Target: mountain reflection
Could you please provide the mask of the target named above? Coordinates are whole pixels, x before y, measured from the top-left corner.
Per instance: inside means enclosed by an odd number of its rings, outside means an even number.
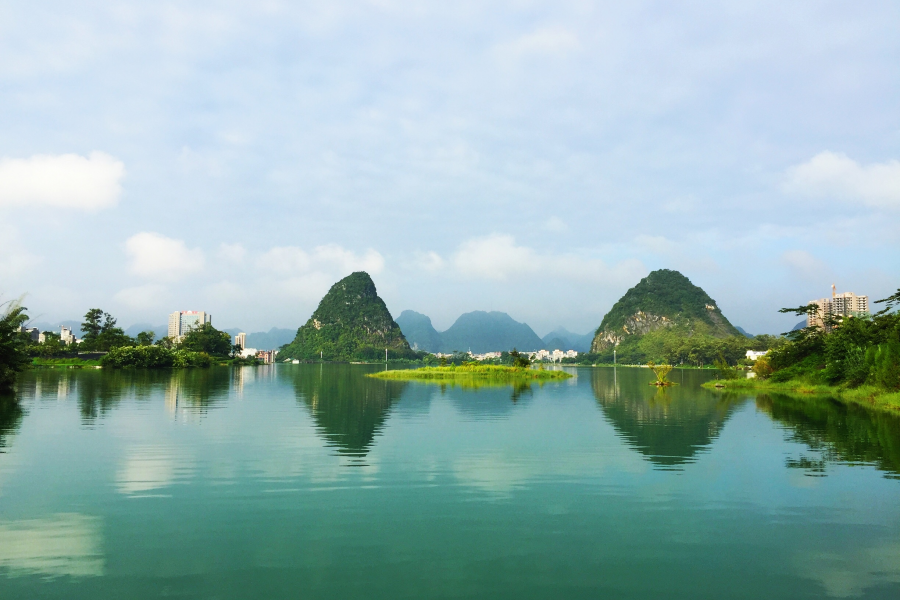
[[[646,456],[655,465],[662,468],[673,468],[693,461],[697,452],[711,444],[739,402],[737,398],[727,399],[697,387],[692,381],[685,385],[678,385],[667,388],[659,388],[649,385],[653,375],[646,369],[618,369],[596,368],[591,371],[591,382],[594,395],[604,414],[628,444]],[[695,380],[696,374],[690,373],[687,378]],[[678,381],[682,373],[672,378]]]
[[[308,407],[319,431],[329,445],[335,447],[340,454],[360,458],[365,457],[384,424],[391,406],[399,399],[408,382],[382,380],[364,377],[361,367],[350,365],[329,364],[325,365],[297,365],[279,369],[278,376],[288,378],[293,386],[297,399]]]
[[[804,470],[808,475],[821,476],[825,474],[827,463],[862,463],[871,464],[888,473],[889,477],[900,477],[900,417],[882,412],[869,410],[861,406],[847,405],[828,399],[796,397],[783,394],[762,394],[756,397],[757,408],[768,414],[776,421],[786,426],[792,441],[803,443],[820,456],[816,457],[799,456],[786,459],[786,466]]]

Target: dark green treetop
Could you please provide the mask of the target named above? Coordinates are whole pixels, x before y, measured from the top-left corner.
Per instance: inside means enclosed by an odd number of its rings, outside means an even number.
[[[387,349],[392,350],[392,356],[414,354],[407,341],[382,300],[378,295],[372,278],[366,272],[355,272],[333,285],[307,323],[298,329],[295,339],[281,350],[279,358],[294,358],[304,360],[322,359],[332,361],[346,361],[360,359],[377,359]]]
[[[228,333],[215,329],[211,323],[205,323],[197,327],[192,328],[182,339],[178,348],[194,352],[204,352],[212,356],[224,357],[231,355],[233,348],[230,335]]]

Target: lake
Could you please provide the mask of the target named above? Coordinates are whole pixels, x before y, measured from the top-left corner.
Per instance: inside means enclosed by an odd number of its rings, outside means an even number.
[[[0,409],[0,598],[418,598],[900,598],[900,418],[824,401],[779,395],[725,394],[699,388],[711,373],[674,370],[675,388],[656,390],[647,369],[573,368],[574,379],[541,385],[470,388],[364,378],[377,367],[361,365],[274,365],[170,372],[38,369],[22,375],[19,408],[6,402]]]

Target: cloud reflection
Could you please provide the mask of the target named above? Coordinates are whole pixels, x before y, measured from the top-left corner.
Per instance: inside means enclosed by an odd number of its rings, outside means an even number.
[[[8,569],[10,575],[19,575],[41,574],[53,576],[99,576],[103,574],[104,562],[102,551],[101,519],[94,517],[74,513],[55,515],[41,519],[10,521],[0,521],[0,568]]]

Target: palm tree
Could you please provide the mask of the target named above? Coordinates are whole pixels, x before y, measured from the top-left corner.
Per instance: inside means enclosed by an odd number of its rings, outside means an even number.
[[[0,304],[0,391],[10,390],[18,372],[25,368],[29,361],[26,350],[26,344],[25,339],[21,332],[22,325],[27,322],[26,308],[22,306],[20,299]]]

